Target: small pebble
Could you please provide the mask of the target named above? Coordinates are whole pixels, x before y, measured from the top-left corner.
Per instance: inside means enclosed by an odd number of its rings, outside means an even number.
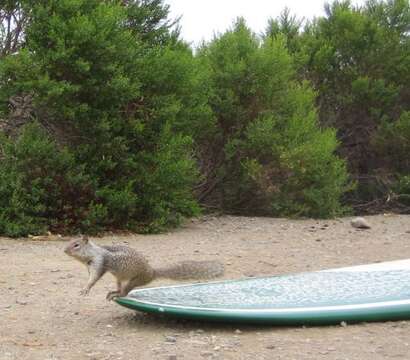
[[[199,354],[203,357],[212,357],[214,353],[209,351],[204,351]]]
[[[340,326],[345,327],[347,327],[347,323],[344,321],[343,320],[340,324]]]
[[[170,343],[176,343],[177,341],[176,337],[172,336],[166,336],[165,338],[165,342]]]
[[[351,220],[351,226],[360,229],[370,229],[371,227],[367,221],[362,217],[358,217]]]
[[[245,278],[246,277],[250,277],[251,278],[257,276],[255,274],[251,273],[244,273]]]

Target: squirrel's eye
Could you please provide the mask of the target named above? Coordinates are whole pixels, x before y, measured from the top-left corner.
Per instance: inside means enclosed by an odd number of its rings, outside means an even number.
[[[74,246],[74,248],[78,248],[80,246],[77,242]]]

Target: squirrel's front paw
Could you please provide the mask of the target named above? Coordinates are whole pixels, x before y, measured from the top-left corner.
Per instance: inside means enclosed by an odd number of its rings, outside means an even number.
[[[81,290],[80,293],[81,296],[86,296],[88,295],[90,290],[87,288],[85,288]]]

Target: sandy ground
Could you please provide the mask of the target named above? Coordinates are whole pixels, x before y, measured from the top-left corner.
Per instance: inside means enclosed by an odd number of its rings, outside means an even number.
[[[307,327],[288,327],[228,325],[175,320],[137,313],[105,300],[105,293],[114,287],[113,276],[107,275],[92,289],[90,297],[81,297],[78,293],[88,278],[86,268],[63,253],[64,241],[37,241],[0,238],[0,359],[35,359],[162,359],[169,360],[192,359],[326,359],[342,360],[353,359],[410,359],[410,322],[373,323],[341,326]],[[410,216],[381,215],[367,218],[373,228],[365,231],[352,229],[348,218],[326,221],[231,217],[206,217],[187,222],[182,228],[166,234],[156,235],[108,236],[94,240],[100,244],[126,243],[140,250],[156,265],[170,264],[179,260],[198,259],[217,259],[226,265],[225,279],[313,270],[399,259],[410,258]],[[169,283],[161,280],[152,285]]]

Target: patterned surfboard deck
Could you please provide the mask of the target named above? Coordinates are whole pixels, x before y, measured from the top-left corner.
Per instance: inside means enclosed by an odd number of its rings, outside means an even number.
[[[126,297],[115,299],[119,304],[135,310],[193,319],[233,322],[274,324],[281,325],[304,324],[331,324],[344,322],[374,321],[410,319],[410,259],[390,262],[305,273],[228,281],[148,288],[133,290]]]

